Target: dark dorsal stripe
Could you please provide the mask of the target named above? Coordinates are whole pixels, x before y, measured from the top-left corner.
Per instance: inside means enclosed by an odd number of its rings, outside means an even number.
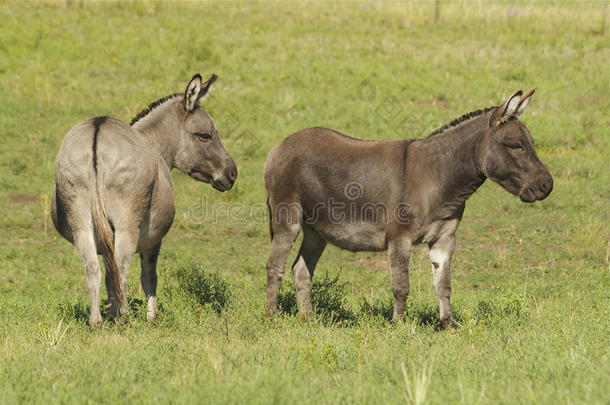
[[[130,122],[130,125],[133,126],[137,122],[149,114],[153,110],[160,105],[173,98],[183,95],[182,93],[175,93],[157,100],[148,105],[148,107],[139,112]]]
[[[359,141],[363,142],[374,141],[374,140],[363,139],[354,137],[341,132],[337,130],[325,127],[312,127],[311,130],[320,130],[329,131],[334,133],[338,135],[352,140]]]
[[[497,107],[492,106],[484,109],[479,109],[465,114],[455,119],[448,124],[445,125],[431,133],[428,137],[434,136],[444,132],[448,129],[456,126],[466,121],[471,119],[482,115]]]
[[[93,169],[95,174],[97,175],[97,140],[99,131],[101,126],[107,121],[108,117],[103,115],[102,117],[98,117],[94,118],[93,123],[94,129],[92,145],[92,155]]]

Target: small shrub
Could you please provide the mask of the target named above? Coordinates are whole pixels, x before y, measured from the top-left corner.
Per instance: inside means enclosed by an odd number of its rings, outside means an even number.
[[[298,312],[295,287],[293,283],[285,282],[281,285],[278,297],[278,311],[283,314],[294,315]]]
[[[378,299],[370,300],[366,297],[362,297],[359,306],[359,312],[370,317],[380,317],[385,319],[389,321],[393,318],[394,304],[393,299]]]
[[[325,321],[333,322],[340,321],[346,321],[350,322],[356,320],[353,312],[345,307],[345,301],[346,297],[345,288],[345,283],[339,283],[339,273],[333,279],[326,272],[324,278],[313,283],[312,288],[312,296],[313,306],[316,313],[320,314]]]
[[[231,298],[229,285],[218,273],[208,274],[199,266],[195,265],[179,268],[176,273],[176,277],[178,282],[178,289],[197,304],[203,307],[208,306],[219,314],[228,304]]]
[[[312,286],[312,303],[314,312],[326,323],[352,323],[356,320],[353,312],[345,306],[346,293],[345,292],[345,283],[339,282],[339,274],[332,278],[327,273],[320,279],[314,279]],[[278,296],[278,309],[281,313],[293,315],[298,312],[295,288],[293,283],[284,283]]]
[[[313,336],[307,344],[300,348],[298,355],[299,359],[305,365],[313,370],[318,369],[321,367],[331,372],[336,372],[341,370],[352,369],[355,361],[354,352],[351,345],[347,346],[339,346],[330,342],[318,342]]]
[[[75,321],[78,323],[86,323],[89,318],[89,310],[88,306],[81,301],[71,303],[67,302],[63,302],[59,303],[58,308],[59,313],[62,318],[71,321]]]
[[[526,308],[526,298],[524,294],[510,290],[504,292],[490,300],[480,299],[474,312],[475,318],[490,320],[499,319],[503,319],[507,317],[512,317],[516,319],[526,318],[528,315]]]

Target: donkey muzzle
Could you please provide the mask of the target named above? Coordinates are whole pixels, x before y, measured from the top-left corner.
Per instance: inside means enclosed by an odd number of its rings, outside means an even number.
[[[222,173],[219,177],[215,178],[211,181],[212,186],[217,190],[222,192],[227,191],[231,189],[237,177],[237,169],[235,164],[233,160],[231,159],[224,168]]]
[[[524,202],[532,202],[545,199],[551,192],[553,188],[553,179],[550,174],[543,174],[533,181],[525,185],[521,190],[519,195],[520,199]]]

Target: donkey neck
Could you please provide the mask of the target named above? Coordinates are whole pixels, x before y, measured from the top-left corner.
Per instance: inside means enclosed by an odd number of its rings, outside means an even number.
[[[489,118],[489,113],[484,113],[442,131],[422,140],[423,154],[422,159],[423,168],[435,186],[430,188],[433,200],[437,203],[436,207],[441,209],[440,216],[445,217],[450,217],[461,214],[465,201],[482,185],[486,178],[480,167],[480,151],[486,126]]]
[[[142,134],[153,148],[160,154],[170,170],[175,167],[175,159],[178,148],[177,142],[179,138],[177,135],[180,127],[180,115],[178,112],[178,108],[180,101],[178,97],[174,97],[169,99],[163,103],[149,110],[145,115],[140,118],[136,118],[132,124],[133,128]]]

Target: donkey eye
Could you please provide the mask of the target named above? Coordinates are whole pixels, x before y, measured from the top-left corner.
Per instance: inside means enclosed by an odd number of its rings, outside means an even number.
[[[208,141],[212,139],[212,135],[209,133],[196,133],[195,136],[201,141],[207,142]]]
[[[508,145],[511,149],[518,150],[522,150],[524,149],[522,145],[519,143],[512,143]]]

